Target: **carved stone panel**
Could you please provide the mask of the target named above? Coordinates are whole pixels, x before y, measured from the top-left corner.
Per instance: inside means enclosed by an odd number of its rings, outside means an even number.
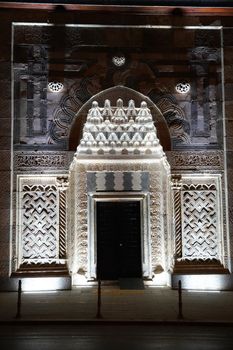
[[[63,263],[66,256],[66,181],[67,177],[57,179],[52,176],[41,176],[40,178],[36,176],[21,176],[18,180],[19,185],[18,200],[18,264],[19,268],[23,264],[42,264]]]
[[[217,197],[216,188],[214,184],[210,186],[196,186],[195,190],[192,185],[190,186],[183,186],[182,195],[183,209],[182,207],[183,215],[183,258],[191,260],[198,259],[213,259],[220,260],[219,253],[218,226]]]
[[[225,265],[226,248],[224,243],[226,240],[226,232],[223,231],[223,216],[221,190],[221,179],[219,175],[213,175],[207,176],[198,174],[191,176],[186,175],[173,177],[173,190],[175,221],[174,227],[175,233],[175,261],[182,261],[191,262],[218,261]]]

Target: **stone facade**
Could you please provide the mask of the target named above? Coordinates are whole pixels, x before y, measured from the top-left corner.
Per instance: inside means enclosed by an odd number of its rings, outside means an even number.
[[[139,15],[114,13],[118,26],[110,25],[104,11],[98,10],[94,15],[85,11],[81,21],[78,14],[52,12],[9,9],[9,17],[0,14],[2,31],[6,34],[0,38],[1,50],[0,84],[1,88],[0,169],[1,180],[0,219],[0,276],[10,290],[13,279],[35,273],[65,276],[70,276],[78,273],[94,279],[94,265],[88,267],[88,207],[98,199],[90,193],[111,192],[136,192],[146,209],[148,200],[154,203],[150,209],[150,219],[145,228],[146,236],[144,247],[148,250],[145,276],[155,281],[159,270],[180,275],[199,273],[226,274],[226,288],[233,289],[232,267],[233,245],[232,192],[232,133],[231,129],[233,97],[232,92],[232,45],[231,12],[226,16],[213,17],[211,13],[194,17],[169,14],[160,17],[154,12],[150,13],[150,19],[143,13]],[[135,130],[113,135],[106,141],[106,135],[100,130],[89,133],[86,122],[98,119],[98,111],[110,120],[118,108],[115,121],[120,124],[124,121],[120,109],[145,116],[150,113],[168,168],[164,165],[163,175],[147,161],[153,159],[153,137],[147,139]],[[58,82],[60,90],[55,92],[48,88],[48,82]],[[75,203],[74,210],[81,213],[77,218],[70,211],[70,202]],[[161,199],[156,193],[161,193],[167,188],[167,199]],[[128,159],[129,164],[118,160],[114,162],[114,158]],[[80,25],[75,25],[73,16],[78,17]],[[113,110],[108,104],[104,105],[105,100],[110,100]],[[86,164],[84,158],[96,161]],[[131,99],[135,101],[135,106],[128,104]],[[75,227],[80,227],[80,232],[75,232]],[[167,232],[167,237],[162,236],[162,231]],[[82,187],[80,196],[75,194]],[[151,246],[146,248],[151,238]],[[92,104],[96,100],[99,106]],[[139,105],[143,101],[148,105]],[[147,194],[145,198],[139,194]],[[120,141],[122,148],[117,146]]]

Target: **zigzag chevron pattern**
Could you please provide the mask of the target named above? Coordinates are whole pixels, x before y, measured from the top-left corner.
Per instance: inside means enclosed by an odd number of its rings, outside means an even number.
[[[218,258],[218,250],[217,227],[216,191],[183,191],[183,257],[190,259],[201,259]]]
[[[58,247],[57,231],[58,225],[57,202],[57,191],[54,191],[54,186],[47,186],[40,185],[39,189],[37,186],[36,191],[23,192],[22,203],[23,210],[22,211],[22,220],[23,224],[22,231],[22,251],[23,259],[53,259],[58,257]]]

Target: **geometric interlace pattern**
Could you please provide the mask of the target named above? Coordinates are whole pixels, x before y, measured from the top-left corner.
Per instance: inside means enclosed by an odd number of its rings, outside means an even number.
[[[31,186],[27,185],[23,187],[22,202],[22,233],[21,237],[22,241],[22,262],[37,260],[42,260],[44,261],[58,258],[58,214],[57,212],[58,194],[56,186],[52,185],[35,185]]]
[[[182,191],[183,201],[183,236],[182,240],[183,246],[183,258],[190,260],[197,259],[218,259],[218,245],[217,222],[216,193],[216,191],[197,191]]]

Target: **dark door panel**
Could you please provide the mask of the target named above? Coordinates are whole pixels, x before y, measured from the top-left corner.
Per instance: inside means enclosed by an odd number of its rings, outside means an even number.
[[[97,272],[98,278],[105,279],[117,279],[121,277],[141,277],[142,273],[141,262],[141,255],[140,212],[140,201],[122,202],[97,202]]]

